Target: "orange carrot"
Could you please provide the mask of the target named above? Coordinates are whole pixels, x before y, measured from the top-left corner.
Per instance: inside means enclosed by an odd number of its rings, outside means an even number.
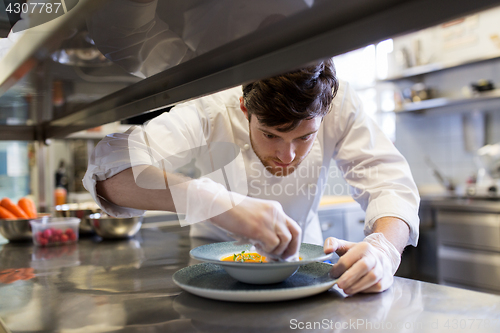
[[[18,201],[18,205],[26,214],[30,218],[36,218],[37,216],[37,212],[36,207],[34,203],[31,199],[24,197]]]
[[[8,198],[3,198],[1,202],[0,201],[0,206],[1,206],[8,210],[17,217],[27,219],[28,217],[24,211],[18,206],[14,203]]]
[[[17,219],[17,217],[12,213],[8,210],[3,207],[0,206],[0,218],[3,219]]]

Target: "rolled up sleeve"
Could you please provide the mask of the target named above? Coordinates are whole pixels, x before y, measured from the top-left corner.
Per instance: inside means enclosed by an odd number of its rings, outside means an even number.
[[[141,210],[118,206],[99,196],[96,190],[97,181],[103,181],[131,167],[137,185],[143,187],[138,181],[141,168],[133,168],[146,165],[156,167],[168,172],[174,172],[191,161],[194,147],[206,145],[206,137],[209,131],[209,123],[205,113],[199,110],[194,103],[187,103],[171,110],[153,119],[144,126],[134,126],[124,133],[117,133],[109,135],[99,142],[90,157],[87,170],[83,180],[83,185],[91,194],[96,203],[108,214],[119,217],[127,217],[143,215],[145,211]],[[156,184],[166,189],[164,178],[160,178]]]

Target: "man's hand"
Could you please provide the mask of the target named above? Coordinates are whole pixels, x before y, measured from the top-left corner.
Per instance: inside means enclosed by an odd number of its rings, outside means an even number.
[[[280,259],[286,259],[295,256],[298,252],[301,241],[301,229],[297,223],[285,214],[280,203],[274,201],[264,200],[247,197],[234,207],[219,215],[211,218],[211,222],[230,232],[234,237],[250,243],[255,244],[257,248],[273,258]]]
[[[343,289],[346,294],[381,292],[389,288],[393,282],[393,276],[400,264],[400,252],[386,239],[382,233],[376,233],[367,237],[361,242],[355,243],[342,240],[331,237],[326,240],[324,246],[325,253],[336,252],[340,257],[338,261],[332,268],[330,274],[335,278],[339,277],[337,284],[339,288]]]
[[[186,214],[185,220],[186,224],[191,224],[209,220],[214,224],[230,233],[232,237],[246,243],[254,244],[261,253],[275,259],[285,259],[296,256],[301,242],[301,229],[295,221],[285,214],[281,205],[276,201],[258,199],[227,190],[224,186],[208,178],[202,178],[181,183],[179,192],[175,186],[168,186],[176,203],[177,212],[182,211]],[[186,203],[182,202],[181,198],[185,198]]]

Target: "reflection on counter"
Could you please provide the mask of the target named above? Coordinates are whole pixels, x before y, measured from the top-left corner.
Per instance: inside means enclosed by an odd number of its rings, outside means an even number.
[[[131,267],[139,269],[145,258],[143,249],[142,249],[139,241],[135,239],[131,239],[123,241],[117,242],[103,240],[95,243],[96,246],[94,246],[90,253],[90,263],[96,267],[103,267],[106,271],[117,270],[126,267]],[[113,256],[109,256],[109,251],[113,251]]]
[[[78,247],[78,243],[74,243],[61,246],[49,247],[41,247],[35,246],[33,250],[32,257],[31,267],[37,270],[45,270],[56,269],[64,267],[78,266],[80,264]]]
[[[184,318],[190,319],[193,326],[200,332],[210,332],[214,331],[223,332],[277,332],[286,327],[293,329],[340,330],[353,321],[358,329],[364,331],[365,325],[378,325],[382,328],[407,322],[416,322],[419,315],[424,309],[420,284],[408,284],[398,280],[392,288],[381,294],[366,296],[361,304],[357,297],[345,297],[342,291],[335,287],[322,294],[300,300],[280,302],[282,313],[271,320],[261,320],[269,316],[275,307],[276,303],[262,303],[258,304],[244,303],[218,302],[198,297],[184,292],[176,298],[172,307]],[[322,305],[327,302],[331,305],[328,308]],[[332,311],[335,304],[340,305]],[[313,320],[311,314],[317,319]]]
[[[0,283],[3,284],[8,284],[12,283],[16,281],[22,280],[24,281],[32,279],[35,277],[33,268],[8,268],[10,269],[5,269],[1,271],[0,272]]]

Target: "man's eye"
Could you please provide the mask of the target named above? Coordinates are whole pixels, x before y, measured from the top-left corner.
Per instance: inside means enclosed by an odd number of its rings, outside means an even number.
[[[269,139],[277,138],[276,137],[276,136],[271,134],[264,133],[264,136]]]
[[[301,140],[306,141],[310,139],[312,135],[312,134],[305,136],[300,138]]]

